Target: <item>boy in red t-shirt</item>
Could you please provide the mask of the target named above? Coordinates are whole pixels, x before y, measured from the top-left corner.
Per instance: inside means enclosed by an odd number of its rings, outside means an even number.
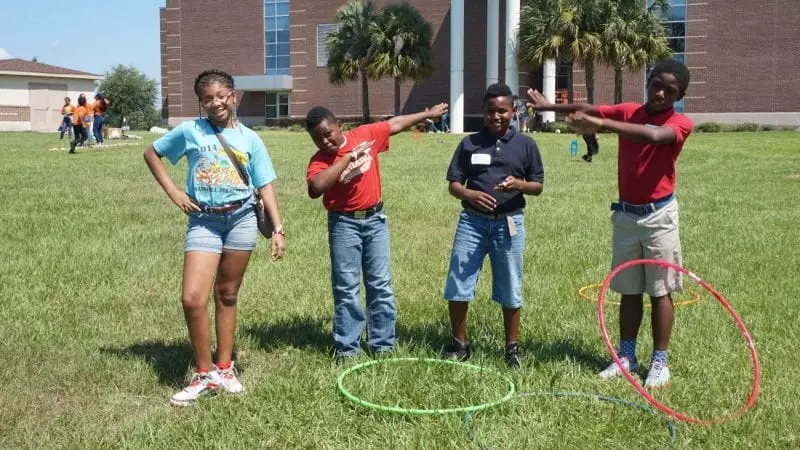
[[[676,161],[694,125],[689,118],[674,111],[673,104],[683,98],[689,84],[690,75],[687,67],[674,59],[658,62],[647,79],[648,100],[644,105],[633,103],[603,106],[584,104],[551,105],[539,92],[529,90],[530,101],[538,111],[550,110],[571,114],[566,118],[581,134],[592,133],[602,128],[619,134],[618,170],[619,202],[612,204],[613,242],[612,267],[634,259],[651,258],[681,264],[681,251],[678,228],[678,206],[674,196],[676,180]],[[630,267],[611,280],[611,288],[622,295],[620,310],[620,360],[631,371],[638,367],[635,353],[636,339],[643,315],[643,293],[647,292],[651,299],[654,351],[645,384],[649,388],[665,387],[669,382],[670,374],[667,364],[667,352],[673,321],[672,293],[682,290],[681,274],[676,271],[649,265]],[[599,374],[603,378],[615,378],[623,373],[614,362]]]
[[[344,133],[333,113],[323,107],[315,107],[308,112],[306,120],[307,129],[318,150],[311,158],[307,171],[308,194],[312,198],[323,197],[323,205],[328,211],[328,229],[334,302],[333,334],[336,359],[342,359],[355,356],[359,351],[361,335],[365,321],[360,299],[361,273],[363,269],[367,311],[367,344],[374,353],[392,352],[395,342],[396,304],[391,283],[388,221],[381,198],[381,184],[378,154],[389,150],[389,137],[424,120],[438,118],[447,111],[447,105],[443,103],[419,113],[394,117],[389,120],[361,126]]]

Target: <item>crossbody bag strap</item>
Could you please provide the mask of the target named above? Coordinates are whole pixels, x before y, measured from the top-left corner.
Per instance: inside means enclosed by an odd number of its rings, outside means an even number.
[[[209,123],[216,136],[222,145],[228,157],[235,166],[240,177],[242,179],[246,186],[249,185],[249,178],[245,169],[241,164],[239,160],[235,157],[233,153],[230,149],[226,141],[223,137],[218,127],[209,120]]]

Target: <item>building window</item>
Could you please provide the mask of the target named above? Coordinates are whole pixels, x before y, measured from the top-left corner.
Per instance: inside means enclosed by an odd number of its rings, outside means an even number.
[[[267,93],[266,100],[266,119],[275,119],[289,116],[289,93]]]
[[[327,38],[330,33],[338,30],[338,24],[317,24],[317,67],[326,67],[328,63]]]
[[[655,6],[655,10],[661,17],[666,30],[668,43],[672,51],[672,58],[686,65],[686,35],[687,9],[686,0],[670,0],[668,9],[664,12]],[[684,103],[683,99],[674,104],[674,107],[677,112],[684,112]],[[653,0],[648,0],[648,6],[653,8]],[[649,77],[650,70],[649,66],[644,77]],[[646,85],[645,87],[645,97],[646,95]]]
[[[265,16],[265,74],[270,75],[291,75],[290,62],[290,29],[289,0],[265,0],[264,4]]]

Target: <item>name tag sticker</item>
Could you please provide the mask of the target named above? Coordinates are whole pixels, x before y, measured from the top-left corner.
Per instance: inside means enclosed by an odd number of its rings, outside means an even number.
[[[480,153],[476,153],[471,155],[471,165],[485,165],[487,166],[491,164],[491,156],[488,154]]]

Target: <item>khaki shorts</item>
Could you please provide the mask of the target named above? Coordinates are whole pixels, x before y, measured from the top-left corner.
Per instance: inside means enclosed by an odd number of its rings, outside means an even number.
[[[613,248],[612,269],[625,262],[638,259],[660,259],[680,265],[682,261],[679,234],[678,207],[677,201],[673,200],[666,206],[650,214],[643,216],[617,211],[612,214],[613,233],[612,242]],[[609,287],[622,295],[633,295],[646,293],[652,297],[659,297],[682,290],[682,280],[681,273],[673,269],[651,265],[637,265],[624,270],[612,279]]]

